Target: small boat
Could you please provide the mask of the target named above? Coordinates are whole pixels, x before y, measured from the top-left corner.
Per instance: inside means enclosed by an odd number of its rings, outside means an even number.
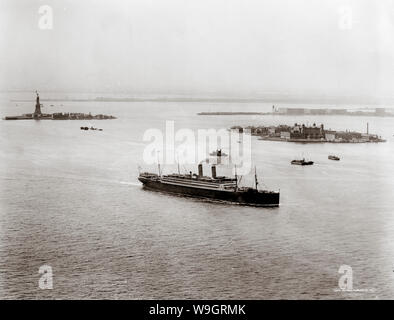
[[[83,126],[79,128],[82,130],[93,130],[102,131],[104,130],[100,128],[96,128],[92,126],[90,128],[86,126]]]
[[[103,131],[103,129],[99,128],[97,128],[92,126],[91,125],[90,130],[94,130]]]
[[[303,165],[301,166],[308,165],[312,165],[315,163],[312,161],[305,161],[305,159],[301,159],[303,160],[292,160],[291,163],[293,165]]]
[[[328,159],[331,160],[339,161],[341,159],[337,156],[333,155],[330,155],[329,154]]]
[[[220,150],[222,149],[218,149],[218,150],[211,152],[210,155],[212,156],[223,157],[228,155]]]

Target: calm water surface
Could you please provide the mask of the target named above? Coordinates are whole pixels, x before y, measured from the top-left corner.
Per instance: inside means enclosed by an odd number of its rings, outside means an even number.
[[[115,114],[119,119],[107,121],[0,121],[0,298],[128,299],[175,298],[235,299],[314,298],[319,299],[394,298],[394,118],[341,117],[217,116],[196,116],[199,111],[265,111],[271,109],[269,104],[82,102],[59,102],[44,102],[44,113],[61,111]],[[281,190],[281,207],[276,209],[233,206],[167,195],[143,190],[137,179],[139,165],[143,165],[142,154],[147,143],[142,141],[143,133],[150,128],[164,129],[166,120],[175,120],[175,129],[227,128],[233,125],[265,125],[300,122],[323,122],[327,128],[364,131],[368,121],[372,132],[381,135],[389,141],[381,144],[312,144],[308,145],[252,140],[252,159],[265,186]],[[9,100],[21,97],[15,94],[1,96],[0,116],[32,112],[34,102],[17,102]],[[344,264],[352,266],[354,292],[338,292],[339,267]],[[38,289],[39,267],[44,264],[52,266],[54,274],[53,290]],[[303,154],[316,162],[312,167],[293,167],[288,162]],[[82,125],[97,126],[105,131],[80,131]],[[340,162],[328,161],[327,156],[332,153],[342,156]],[[175,171],[175,167],[166,166],[164,172]],[[243,179],[252,184],[253,176]]]

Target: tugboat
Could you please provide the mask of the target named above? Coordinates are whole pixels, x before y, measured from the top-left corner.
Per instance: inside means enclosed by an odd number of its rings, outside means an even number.
[[[337,156],[333,155],[329,155],[328,158],[330,160],[338,161],[341,159]]]
[[[90,128],[86,126],[81,126],[80,129],[83,130],[90,130],[88,129],[93,130],[103,131],[104,130],[100,128],[96,128],[92,126]]]
[[[279,206],[279,192],[258,189],[258,182],[256,172],[255,173],[255,187],[239,187],[237,174],[234,178],[216,175],[216,165],[211,166],[212,173],[212,177],[203,176],[203,167],[200,163],[198,166],[198,175],[191,172],[188,174],[177,174],[161,175],[159,166],[159,174],[145,172],[140,174],[138,178],[143,184],[144,188],[191,197],[201,198],[215,200],[244,205],[263,207],[275,207]]]
[[[223,152],[222,151],[221,149],[217,149],[217,150],[210,153],[211,156],[223,157],[227,156],[227,154]]]
[[[308,165],[312,165],[315,163],[312,161],[305,161],[304,157],[302,160],[292,160],[291,163],[293,165],[299,165],[303,166]]]

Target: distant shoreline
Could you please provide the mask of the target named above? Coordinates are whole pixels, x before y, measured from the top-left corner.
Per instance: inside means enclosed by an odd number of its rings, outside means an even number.
[[[269,115],[272,113],[256,112],[201,112],[196,115],[199,115],[235,115]]]
[[[256,115],[279,116],[290,116],[294,117],[294,116],[298,117],[303,116],[358,116],[383,117],[394,117],[394,113],[376,114],[375,112],[367,111],[349,111],[345,113],[332,113],[316,114],[312,113],[296,114],[283,113],[271,112],[201,112],[196,115],[203,116],[223,116],[244,115]]]
[[[289,142],[293,143],[308,144],[326,143],[337,144],[348,144],[367,143],[378,143],[385,142],[387,141],[383,139],[375,141],[333,141],[314,139],[285,139],[278,137],[269,137],[263,136],[265,137],[259,137],[258,140],[265,141]]]
[[[302,105],[303,104],[316,104],[328,106],[337,106],[341,105],[346,106],[356,105],[381,106],[385,106],[391,109],[393,102],[388,101],[384,103],[380,102],[366,100],[362,101],[345,99],[344,100],[332,99],[310,99],[278,97],[250,98],[202,97],[118,97],[99,97],[101,96],[93,98],[71,98],[63,97],[65,98],[42,99],[42,101],[64,102],[68,101],[75,102],[195,102],[218,103],[247,103],[288,104]],[[32,99],[10,99],[11,102],[30,102],[35,101]]]
[[[66,98],[58,99],[60,98],[48,99],[42,99],[42,101],[51,102],[49,101],[58,102],[64,102],[68,101],[75,102],[196,102],[229,103],[271,103],[273,100],[262,99],[244,98],[180,98],[182,97],[176,98],[177,97],[171,98],[132,98],[99,97],[90,99],[86,98]],[[34,102],[34,99],[11,99],[10,102]]]

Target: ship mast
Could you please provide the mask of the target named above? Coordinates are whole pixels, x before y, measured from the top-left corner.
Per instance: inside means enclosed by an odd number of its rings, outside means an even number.
[[[237,172],[237,168],[235,164],[235,178],[236,182],[235,191],[237,191],[238,187],[238,181]]]
[[[158,167],[158,175],[161,176],[161,171],[159,157],[159,150],[157,153]]]
[[[256,165],[255,167],[255,189],[258,190],[258,181],[257,176]]]
[[[180,174],[180,169],[179,160],[179,156],[177,153],[177,164],[178,174]]]

